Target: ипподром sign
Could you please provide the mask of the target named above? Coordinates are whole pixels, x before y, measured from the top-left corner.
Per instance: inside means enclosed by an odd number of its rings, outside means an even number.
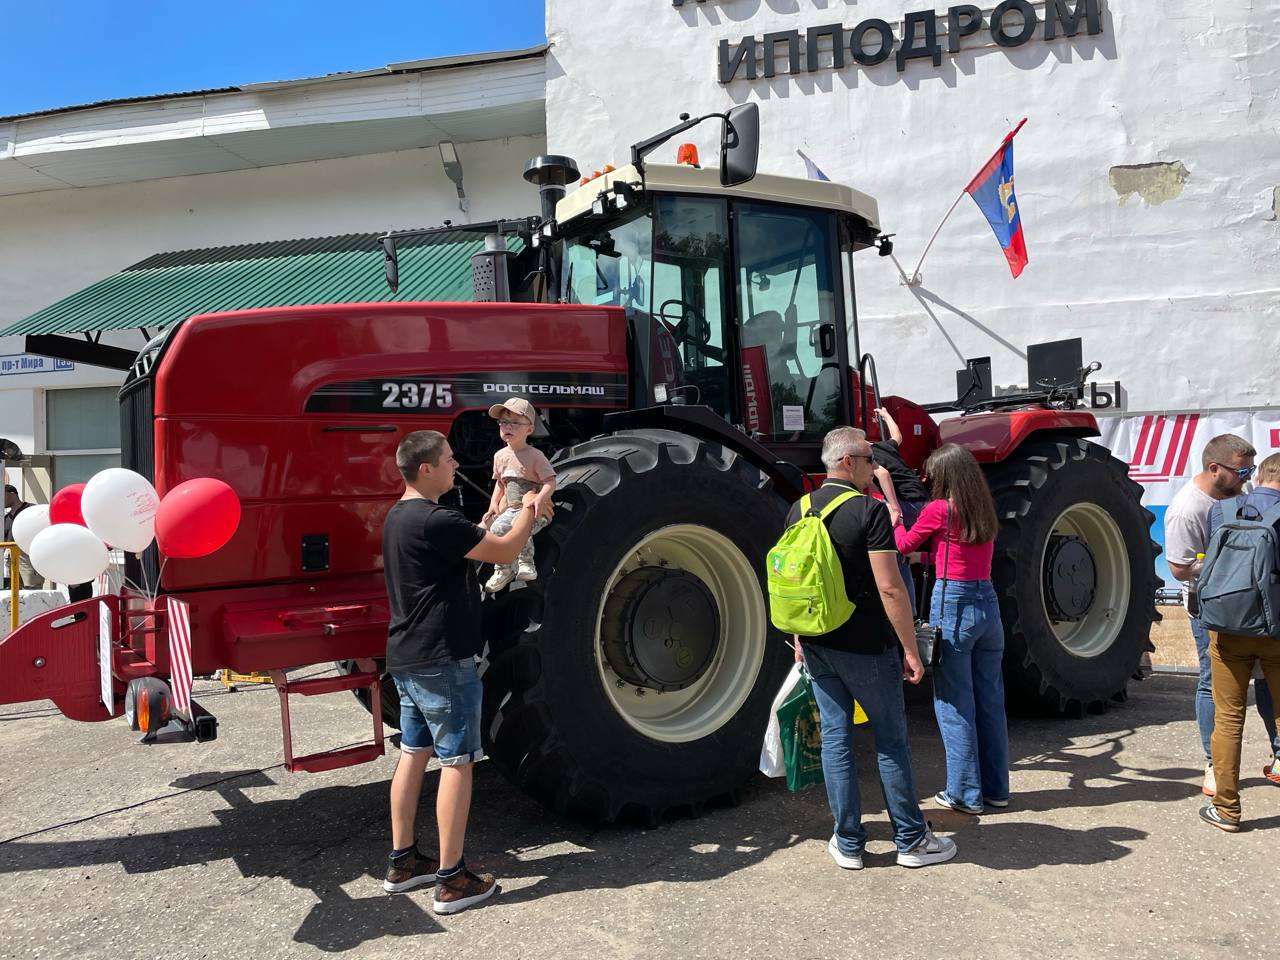
[[[974,4],[955,4],[944,12],[925,10],[906,13],[900,27],[880,18],[866,19],[849,28],[836,22],[800,30],[787,30],[743,37],[735,44],[723,39],[719,43],[718,78],[722,85],[741,78],[750,80],[844,68],[849,61],[860,66],[875,66],[894,56],[898,72],[904,71],[909,60],[926,58],[939,67],[943,53],[959,53],[961,40],[986,28],[996,45],[1016,48],[1039,35],[1045,41],[1077,35],[1082,27],[1089,36],[1102,33],[1101,0],[1044,0],[1042,16],[1029,0],[1003,0],[987,13]],[[687,0],[673,0],[673,6],[680,7]]]

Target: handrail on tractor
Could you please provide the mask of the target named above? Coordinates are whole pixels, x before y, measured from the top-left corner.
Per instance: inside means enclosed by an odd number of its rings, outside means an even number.
[[[19,591],[20,587],[19,566],[20,546],[14,542],[0,542],[0,548],[5,549],[8,555],[8,566],[11,598],[10,615],[10,631],[16,630],[19,624]]]
[[[858,370],[861,390],[869,384],[872,389],[874,407],[878,409],[881,404],[881,399],[875,362],[873,357],[869,352],[863,354],[858,363]],[[866,409],[866,402],[861,402],[861,412],[862,428],[865,432],[869,430],[872,412]],[[885,425],[876,413],[876,421],[880,428],[881,440],[887,436]]]

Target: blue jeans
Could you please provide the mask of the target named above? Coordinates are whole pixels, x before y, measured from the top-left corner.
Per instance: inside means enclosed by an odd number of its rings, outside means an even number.
[[[1004,634],[995,592],[990,581],[939,581],[934,589],[930,621],[941,626],[943,635],[938,668],[933,677],[935,712],[945,748],[947,776],[946,793],[949,798],[968,807],[980,808],[984,800],[1007,800],[1009,795],[1008,740],[1002,669]]]
[[[1215,713],[1212,695],[1211,667],[1208,632],[1197,617],[1189,617],[1198,659],[1199,673],[1196,690],[1195,711],[1205,762],[1209,763],[1211,759],[1210,742],[1214,727]],[[1253,680],[1255,699],[1255,706],[1263,721],[1271,747],[1273,757],[1280,756],[1280,735],[1277,730],[1271,693],[1266,680],[1258,677]]]
[[[480,736],[482,691],[474,657],[426,666],[412,672],[398,672],[392,674],[401,701],[401,750],[406,753],[419,753],[433,750],[442,766],[470,763],[484,758]]]
[[[853,654],[810,643],[802,644],[821,718],[822,764],[829,805],[835,821],[834,836],[839,851],[850,856],[861,855],[867,835],[861,823],[861,804],[854,754],[853,702],[856,698],[868,718],[876,746],[879,774],[886,808],[893,825],[895,846],[900,853],[911,849],[925,833],[926,826],[914,786],[906,722],[901,661],[896,646],[876,655]]]
[[[898,557],[898,566],[906,586],[910,608],[913,617],[918,616],[917,597],[915,584],[907,557],[900,553]],[[926,502],[907,500],[900,500],[899,504],[902,514],[904,529],[910,529],[918,517]]]

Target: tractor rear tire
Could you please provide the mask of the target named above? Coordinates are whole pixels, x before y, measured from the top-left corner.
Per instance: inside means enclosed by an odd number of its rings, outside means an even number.
[[[1126,466],[1101,446],[1070,436],[1033,439],[1020,447],[1011,459],[985,468],[1000,522],[991,571],[1006,635],[1004,673],[1009,704],[1026,712],[1079,714],[1104,708],[1109,700],[1124,700],[1128,681],[1138,670],[1142,655],[1153,648],[1148,635],[1155,616],[1155,557],[1159,550],[1148,534],[1154,516],[1140,504],[1141,488],[1128,478]]]
[[[696,810],[711,800],[734,795],[757,768],[770,705],[792,661],[789,646],[768,620],[763,558],[783,528],[787,506],[761,471],[724,447],[671,431],[637,430],[594,439],[567,449],[556,458],[555,519],[536,539],[537,580],[489,598],[483,605],[488,656],[483,666],[485,748],[502,772],[519,787],[558,811],[609,822],[622,818],[654,823],[670,812]],[[645,592],[665,599],[646,608]]]

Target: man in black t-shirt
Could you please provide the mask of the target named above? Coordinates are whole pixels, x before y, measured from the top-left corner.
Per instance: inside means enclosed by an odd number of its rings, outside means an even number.
[[[881,782],[893,828],[900,866],[919,867],[951,860],[957,851],[952,839],[935,837],[920,810],[912,776],[902,679],[918,684],[923,674],[905,590],[897,566],[897,553],[886,506],[858,492],[872,481],[873,453],[861,430],[841,426],[824,437],[821,456],[828,480],[810,498],[810,509],[821,509],[842,493],[855,492],[828,518],[829,532],[843,571],[847,596],[856,604],[850,620],[824,635],[796,639],[796,655],[808,665],[821,720],[822,762],[828,799],[836,825],[827,850],[839,867],[860,870],[865,839],[853,746],[852,716],[855,699],[866,713],[875,741]],[[788,514],[788,525],[799,519],[799,505]]]
[[[434,430],[409,433],[397,448],[396,464],[406,483],[404,495],[389,511],[383,527],[383,560],[391,615],[388,631],[387,664],[401,701],[401,756],[391,783],[392,850],[383,889],[399,893],[434,881],[433,910],[452,914],[490,897],[497,888],[493,876],[474,874],[465,868],[463,846],[472,790],[472,764],[481,757],[481,687],[474,660],[481,649],[480,591],[473,562],[512,563],[529,538],[536,510],[533,493],[524,497],[524,508],[507,533],[499,537],[466,520],[459,512],[436,501],[453,487],[457,463],[445,437]],[[436,806],[440,859],[423,856],[416,847],[415,820],[425,768],[434,750],[441,766]]]

